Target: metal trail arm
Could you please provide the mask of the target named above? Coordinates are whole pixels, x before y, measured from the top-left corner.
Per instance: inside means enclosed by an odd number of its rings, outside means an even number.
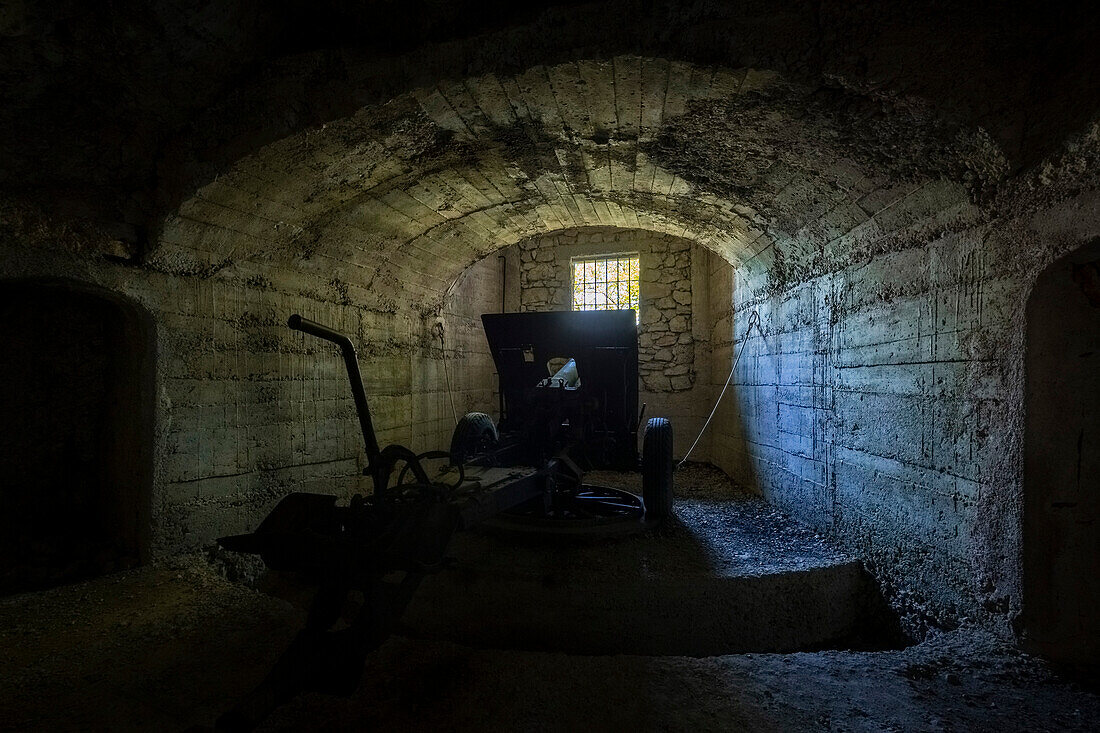
[[[289,327],[334,343],[340,348],[346,367],[365,446],[368,462],[368,467],[365,472],[373,474],[373,470],[377,465],[381,453],[370,414],[356,353],[350,338],[325,326],[293,314],[288,321]]]

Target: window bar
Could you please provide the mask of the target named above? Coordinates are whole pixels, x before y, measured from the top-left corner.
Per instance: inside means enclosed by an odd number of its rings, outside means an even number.
[[[593,310],[638,309],[639,279],[639,258],[635,255],[620,255],[616,256],[580,258],[573,260],[573,309]]]

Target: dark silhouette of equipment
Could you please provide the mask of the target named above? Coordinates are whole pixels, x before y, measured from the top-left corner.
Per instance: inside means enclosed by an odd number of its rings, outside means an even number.
[[[638,404],[638,340],[635,314],[633,310],[540,312],[482,315],[482,320],[499,379],[501,402],[499,427],[484,413],[469,413],[460,422],[451,446],[451,454],[476,465],[546,466],[551,484],[545,496],[505,511],[488,521],[494,527],[542,533],[610,535],[633,532],[659,524],[670,515],[672,507],[672,432],[667,418],[652,418],[646,427],[643,468],[643,499],[623,490],[585,484],[583,471],[596,469],[639,470],[638,430],[641,420]]]
[[[262,683],[217,721],[219,730],[251,730],[278,706],[305,690],[348,695],[358,686],[366,655],[388,638],[425,575],[445,568],[445,552],[454,533],[483,523],[513,530],[601,536],[644,530],[661,524],[672,512],[672,436],[669,421],[655,417],[647,424],[642,457],[644,500],[628,492],[583,483],[584,468],[638,469],[637,444],[637,335],[633,311],[485,315],[483,319],[500,378],[503,410],[499,429],[485,413],[468,413],[457,424],[449,451],[414,452],[398,444],[379,448],[352,341],[347,336],[294,314],[287,325],[338,345],[344,358],[366,450],[366,468],[375,489],[370,497],[355,496],[343,507],[330,495],[295,493],[284,497],[253,533],[220,538],[217,542],[227,550],[259,554],[270,569],[297,573],[318,586],[305,625]],[[547,362],[562,355],[566,356],[551,374]]]

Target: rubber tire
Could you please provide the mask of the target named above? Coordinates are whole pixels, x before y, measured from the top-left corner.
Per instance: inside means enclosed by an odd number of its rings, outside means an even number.
[[[672,514],[674,498],[673,493],[673,435],[671,423],[667,418],[656,417],[648,419],[643,438],[642,461],[642,483],[646,522],[664,523]]]
[[[461,418],[455,428],[450,446],[450,459],[451,465],[463,464],[473,455],[495,445],[499,440],[499,433],[491,417],[487,414],[479,412],[469,412]]]

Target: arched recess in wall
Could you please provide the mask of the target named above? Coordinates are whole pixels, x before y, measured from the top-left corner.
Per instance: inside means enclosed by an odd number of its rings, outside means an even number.
[[[1049,266],[1038,278],[1027,307],[1025,474],[1024,478],[1024,642],[1027,649],[1061,662],[1095,664],[1100,655],[1100,239]]]
[[[15,281],[0,284],[0,318],[6,334],[5,348],[0,354],[0,374],[5,390],[2,422],[9,427],[0,440],[0,594],[47,587],[134,566],[146,559],[149,548],[153,426],[153,344],[151,319],[139,306],[115,294],[86,284],[64,281]]]

